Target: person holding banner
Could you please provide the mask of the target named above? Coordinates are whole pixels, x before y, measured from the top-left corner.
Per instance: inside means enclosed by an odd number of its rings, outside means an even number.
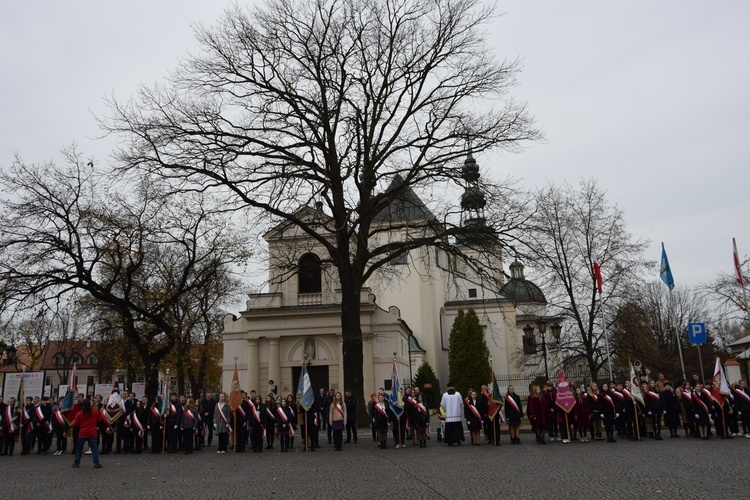
[[[520,426],[523,416],[523,412],[520,397],[515,392],[514,386],[509,386],[505,397],[506,403],[504,406],[505,410],[505,416],[509,429],[511,444],[520,445]]]
[[[5,456],[12,456],[14,453],[16,436],[21,434],[19,433],[20,419],[20,414],[16,406],[17,401],[15,397],[10,397],[9,402],[2,411],[3,435],[2,449],[0,451],[0,455]]]

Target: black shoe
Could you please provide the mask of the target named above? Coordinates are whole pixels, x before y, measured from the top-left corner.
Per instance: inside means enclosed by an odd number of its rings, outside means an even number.
[[[102,465],[99,463],[97,463],[92,466],[95,468],[102,468]]]
[[[75,463],[73,465],[72,463],[72,468],[78,468],[80,467],[79,464]]]

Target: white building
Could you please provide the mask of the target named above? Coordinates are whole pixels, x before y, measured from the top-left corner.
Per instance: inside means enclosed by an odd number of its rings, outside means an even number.
[[[509,266],[510,276],[504,274],[499,243],[492,257],[485,259],[491,283],[467,271],[466,266],[451,264],[447,254],[434,248],[417,249],[396,260],[374,275],[361,291],[361,325],[364,343],[364,390],[367,395],[390,382],[394,352],[402,381],[407,381],[424,360],[429,361],[443,386],[447,381],[449,334],[458,309],[474,308],[482,322],[495,373],[499,375],[539,371],[542,356],[522,356],[524,345],[522,328],[545,314],[546,299],[538,287],[524,278],[522,265],[516,261]],[[302,360],[306,359],[313,386],[343,390],[346,385],[343,374],[340,299],[334,270],[319,263],[323,249],[293,225],[284,222],[264,235],[269,249],[269,293],[250,294],[245,312],[224,319],[224,388],[229,387],[236,361],[242,388],[264,394],[274,385],[282,395],[295,392]],[[473,186],[478,178],[478,167],[470,155],[462,169],[468,185],[462,198],[463,224],[483,224],[484,196]],[[415,193],[409,191],[380,215],[377,224],[434,217]],[[318,210],[305,206],[297,215],[307,221],[326,220],[327,216]],[[383,232],[381,237],[394,239],[408,237],[400,231]],[[289,261],[294,262],[295,274],[286,275]],[[464,252],[472,253],[465,244]]]

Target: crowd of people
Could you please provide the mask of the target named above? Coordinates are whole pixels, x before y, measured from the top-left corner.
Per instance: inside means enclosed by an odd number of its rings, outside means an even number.
[[[314,451],[320,447],[320,430],[326,432],[328,443],[341,452],[343,443],[357,442],[357,398],[348,390],[344,393],[321,388],[307,411],[291,393],[285,397],[269,394],[263,399],[256,391],[244,392],[235,412],[231,412],[228,395],[222,392],[217,399],[209,392],[200,400],[173,393],[166,405],[158,395],[152,403],[145,397],[137,399],[132,392],[114,393],[107,402],[97,395],[92,401],[79,394],[73,409],[63,413],[60,399],[27,397],[18,412],[13,396],[7,403],[0,397],[1,456],[40,454],[66,455],[70,436],[75,454],[74,467],[78,467],[84,453],[93,455],[94,467],[101,467],[98,456],[113,453],[192,453],[211,446],[217,436],[217,453],[274,450],[284,453],[294,448],[296,438],[301,450]],[[742,436],[750,438],[750,392],[745,381],[732,384],[730,394],[721,395],[697,377],[673,385],[660,374],[656,380],[641,380],[639,393],[630,382],[595,383],[575,389],[575,403],[568,413],[556,401],[556,387],[549,381],[543,387],[533,386],[525,403],[511,385],[501,400],[493,399],[486,385],[478,391],[469,388],[464,398],[450,382],[437,410],[440,426],[438,438],[451,446],[465,441],[464,423],[474,446],[482,445],[482,433],[487,444],[500,445],[501,428],[507,425],[511,445],[521,444],[520,429],[523,418],[527,416],[537,443],[600,440],[615,442],[617,438],[662,440],[662,431],[666,428],[674,439],[683,435],[707,440],[713,434],[725,439]],[[381,388],[367,404],[373,441],[382,449],[388,448],[389,432],[395,448],[413,446],[426,447],[431,434],[430,411],[422,393],[416,388],[406,388],[398,403]]]
[[[344,431],[347,443],[357,440],[357,398],[346,390],[346,401],[340,392],[321,390],[309,410],[305,410],[291,393],[285,397],[269,394],[264,400],[254,391],[242,393],[242,398],[235,412],[230,411],[227,393],[220,393],[218,399],[208,392],[201,400],[172,393],[167,404],[162,404],[162,396],[156,396],[152,403],[145,396],[137,399],[133,392],[116,389],[107,401],[98,394],[92,401],[79,394],[72,408],[64,412],[61,400],[49,397],[27,397],[19,409],[13,396],[6,402],[0,395],[0,456],[43,454],[63,455],[68,453],[68,442],[72,440],[71,450],[76,456],[74,467],[79,466],[84,447],[88,446],[87,454],[93,455],[94,467],[101,467],[98,456],[114,453],[129,454],[192,453],[211,446],[217,436],[217,454],[233,451],[243,453],[248,447],[255,453],[278,448],[281,453],[294,448],[295,437],[299,435],[305,449],[312,451],[320,447],[318,434],[321,429],[328,432],[328,444],[333,443],[338,451],[342,450]]]
[[[641,378],[636,391],[631,382],[592,383],[574,390],[575,403],[567,412],[564,405],[558,405],[555,385],[550,380],[542,387],[533,385],[526,403],[525,412],[538,444],[559,440],[566,444],[574,441],[605,440],[611,443],[616,442],[616,437],[637,441],[644,439],[662,440],[663,429],[668,430],[671,438],[679,438],[681,429],[684,436],[707,440],[714,434],[724,439],[743,436],[750,439],[750,392],[744,380],[732,384],[728,394],[722,394],[712,387],[712,381],[702,382],[696,374],[692,380],[680,380],[675,386],[660,373],[656,380]],[[507,425],[511,444],[521,444],[519,429],[524,413],[522,401],[511,385],[501,401],[493,401],[486,385],[478,392],[469,387],[465,400],[450,383],[441,401],[441,409],[445,414],[445,440],[448,445],[459,444],[464,441],[463,422],[470,432],[472,445],[480,445],[480,432],[484,431],[486,443],[500,444],[498,437],[503,424]],[[501,407],[493,413],[492,406]]]

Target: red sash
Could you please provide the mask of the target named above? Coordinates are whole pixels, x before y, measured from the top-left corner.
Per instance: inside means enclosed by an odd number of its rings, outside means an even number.
[[[417,403],[417,407],[422,414],[426,416],[427,414],[428,416],[428,411],[425,406],[425,405],[421,403]]]
[[[23,422],[26,422],[31,420],[31,417],[28,412],[26,407],[24,405],[22,414],[23,418]]]
[[[734,392],[742,398],[746,403],[750,404],[750,395],[746,394],[740,387],[738,390],[737,388]]]
[[[706,415],[710,415],[709,409],[708,409],[707,405],[703,402],[701,397],[699,396],[701,395],[696,395],[695,399],[699,404],[702,409],[705,413]]]
[[[230,425],[222,410],[223,410],[219,405],[217,402],[216,407],[216,411],[220,416],[226,427],[227,427],[228,431],[232,430]]]
[[[481,422],[483,420],[482,419],[478,411],[475,406],[471,404],[469,398],[466,398],[464,401],[467,407],[469,408],[476,419]]]
[[[379,403],[374,405],[375,409],[380,413],[387,419],[388,417],[387,412],[379,406]]]
[[[275,417],[272,411],[267,407],[266,406],[266,411],[268,415],[271,419],[275,421]]]
[[[618,399],[623,400],[625,399],[625,396],[621,393],[615,390],[612,391],[612,392]]]
[[[631,401],[633,400],[629,390],[627,389],[623,389],[622,393],[625,398]]]
[[[282,422],[282,424],[287,424],[288,422],[288,418],[281,407],[278,407],[276,411],[280,418]]]
[[[42,411],[40,406],[39,406],[35,409],[38,418],[43,425],[47,427],[49,433],[50,432],[52,431],[52,426],[50,421],[44,419],[44,415]]]
[[[195,422],[195,417],[189,409],[185,409],[187,410],[184,410],[184,414],[188,416],[188,417],[191,421]]]
[[[514,408],[516,412],[520,413],[520,409],[518,405],[512,396],[508,394],[506,397],[507,402]]]
[[[6,408],[6,414],[5,418],[8,424],[8,429],[9,433],[13,433],[14,432],[16,428],[13,422],[13,421],[10,404]]]
[[[596,403],[598,402],[598,398],[597,395],[593,394],[590,394],[589,397],[591,397],[594,401]]]
[[[143,425],[142,425],[135,412],[133,412],[132,415],[132,420],[140,435],[142,435],[144,431]]]
[[[151,407],[151,411],[159,420],[161,419],[161,415],[158,409],[154,406]]]
[[[239,411],[243,418],[246,418],[246,413],[243,408],[241,404],[240,406],[237,407],[238,412]],[[254,410],[254,405],[250,404],[249,406]]]
[[[610,406],[614,409],[615,407],[615,405],[613,401],[609,395],[605,394],[603,394],[603,396],[606,402],[608,402]]]
[[[344,414],[342,410],[341,405],[338,403],[334,403],[336,404],[333,404],[334,409],[338,411],[342,418],[344,418]]]
[[[652,391],[647,391],[646,394],[653,399],[657,401],[660,401],[660,398],[658,394]]]
[[[54,414],[55,417],[59,425],[64,429],[68,426],[67,422],[60,411],[61,410],[57,410]]]
[[[255,420],[259,425],[261,422],[260,416],[254,404],[250,404],[250,408],[253,416]],[[244,416],[244,412],[243,410],[243,414]]]
[[[176,416],[177,412],[176,413],[176,408],[173,403],[170,403],[170,411],[173,416]]]
[[[692,395],[689,391],[685,390],[684,389],[681,393],[682,397],[686,398],[688,401],[692,402]]]

